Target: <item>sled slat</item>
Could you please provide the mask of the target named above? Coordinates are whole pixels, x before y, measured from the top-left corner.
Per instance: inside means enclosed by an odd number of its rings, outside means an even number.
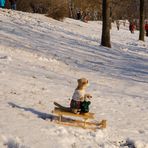
[[[94,130],[98,129],[102,129],[106,128],[106,120],[102,120],[102,121],[97,123],[93,122],[87,122],[86,120],[85,125],[84,127],[84,121],[79,120],[75,120],[70,122],[69,120],[69,122],[59,121],[55,120],[54,122],[60,125],[69,126],[80,127],[86,129],[90,129]]]
[[[53,111],[52,112],[59,115],[72,116],[76,117],[80,117],[84,119],[94,119],[94,113],[80,114],[75,114],[71,112],[67,112],[62,110],[62,109],[55,107]]]
[[[85,127],[81,124],[77,124],[66,122],[55,122],[56,124],[61,125],[68,126],[81,128],[86,129],[90,129],[96,131],[96,129],[99,129],[97,127],[93,126],[94,127],[88,126]]]

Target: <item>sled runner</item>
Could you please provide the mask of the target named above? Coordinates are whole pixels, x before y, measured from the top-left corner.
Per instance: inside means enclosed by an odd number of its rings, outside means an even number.
[[[106,120],[102,120],[101,122],[88,122],[89,119],[94,119],[94,113],[89,113],[91,112],[82,114],[81,113],[79,114],[74,114],[69,107],[65,107],[55,102],[54,103],[55,107],[56,106],[52,112],[52,113],[57,115],[58,116],[58,120],[53,120],[58,124],[59,124],[67,126],[72,126],[86,128],[95,130],[97,129],[101,129],[106,128]],[[77,120],[72,118],[80,118],[84,120]],[[66,117],[71,117],[69,118],[64,118]]]

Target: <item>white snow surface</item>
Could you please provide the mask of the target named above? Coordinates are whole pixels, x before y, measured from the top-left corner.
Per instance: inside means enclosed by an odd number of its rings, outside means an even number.
[[[133,34],[129,33],[128,26],[122,26],[118,32],[114,23],[111,32],[112,47],[111,49],[100,46],[102,22],[91,22],[87,23],[67,18],[62,22],[54,20],[43,15],[20,12],[5,9],[0,9],[0,148],[91,148],[126,148],[130,147],[143,148],[148,148],[148,38],[145,38],[145,42],[138,41],[139,32],[137,31]],[[87,90],[93,96],[90,110],[95,113],[95,120],[99,121],[102,119],[107,119],[107,129],[94,131],[79,128],[60,126],[55,124],[50,120],[54,117],[51,112],[54,107],[53,102],[56,101],[66,106],[70,103],[70,99],[77,84],[77,79],[85,76],[89,81],[90,85]]]

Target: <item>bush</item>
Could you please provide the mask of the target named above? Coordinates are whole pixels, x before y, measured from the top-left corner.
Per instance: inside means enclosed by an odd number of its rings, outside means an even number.
[[[21,11],[30,12],[36,13],[47,14],[47,16],[51,17],[58,20],[63,20],[65,16],[66,18],[68,15],[68,5],[66,0],[19,0],[17,4],[17,9]]]
[[[26,0],[28,1],[24,0],[21,0],[17,1],[17,10],[28,12],[32,12],[32,7],[31,9],[30,4],[31,0]]]
[[[66,1],[62,0],[51,0],[51,4],[48,12],[48,16],[53,18],[57,20],[62,20],[65,18],[63,17],[68,17],[68,5]]]
[[[49,0],[31,0],[30,4],[30,8],[31,7],[33,12],[35,13],[39,13],[44,14],[48,12],[50,5],[50,4]]]
[[[29,12],[38,13],[44,14],[48,12],[50,5],[50,1],[48,0],[19,0],[17,3],[17,9],[21,11]]]

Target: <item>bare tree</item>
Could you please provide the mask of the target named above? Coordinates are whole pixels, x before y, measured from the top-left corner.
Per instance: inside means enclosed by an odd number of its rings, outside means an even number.
[[[68,4],[69,12],[69,17],[72,18],[73,18],[73,1],[72,0],[68,0]]]
[[[55,0],[17,0],[17,9],[23,11],[41,13],[45,13],[47,14],[49,9],[54,5],[54,8],[57,6],[53,4],[56,2],[58,2],[57,4],[62,4],[66,2],[64,1],[67,1],[67,7],[65,4],[65,8],[68,9],[67,13],[65,17],[68,16],[72,18],[77,18],[77,12],[80,11],[81,11],[83,17],[85,14],[85,13],[89,14],[89,19],[92,20],[101,20],[102,18],[102,4],[103,0],[61,0],[63,1]],[[112,21],[120,19],[126,19],[131,20],[140,18],[139,17],[139,10],[140,0],[110,0],[110,15],[112,19]],[[148,0],[145,0],[144,8],[145,10],[145,18],[147,18],[148,20]],[[10,0],[6,0],[6,7],[9,8],[10,8],[9,2],[8,1]],[[138,26],[139,28],[139,23]]]
[[[144,40],[144,0],[140,0],[140,27],[139,40],[145,41]]]
[[[110,0],[101,0],[103,1],[102,8],[102,15],[103,19],[102,34],[101,45],[104,46],[111,48],[109,47],[111,47],[110,36]]]

